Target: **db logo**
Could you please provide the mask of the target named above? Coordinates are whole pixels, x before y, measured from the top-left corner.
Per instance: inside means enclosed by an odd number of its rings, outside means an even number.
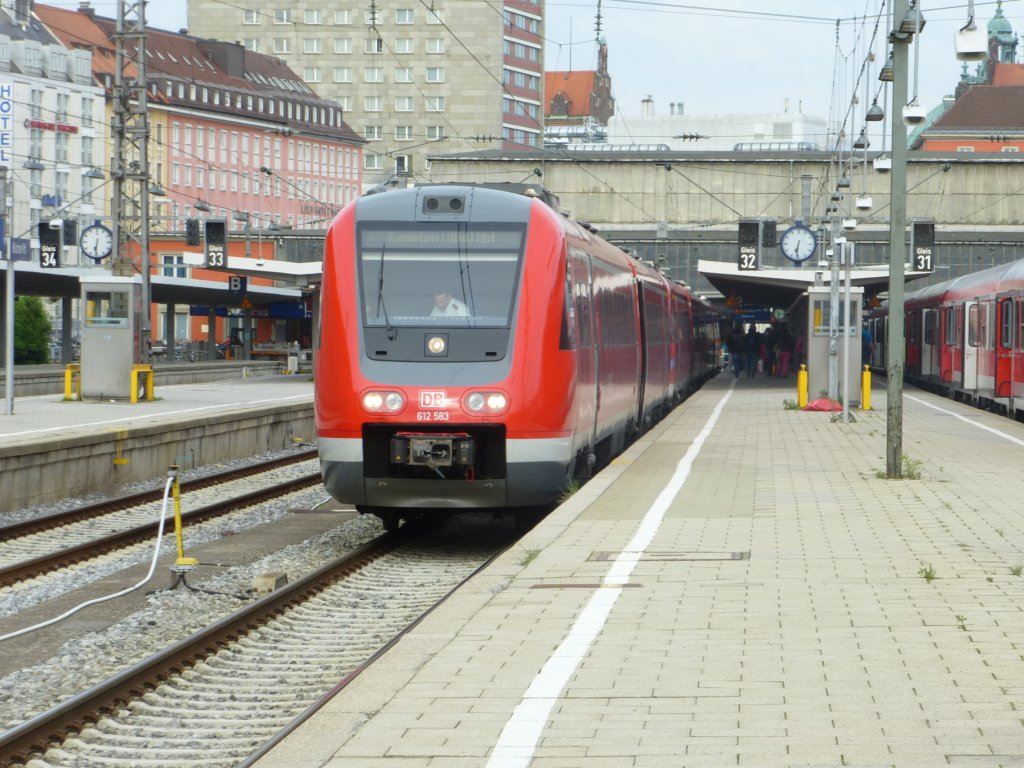
[[[445,391],[421,391],[419,398],[419,408],[445,408],[447,397]]]

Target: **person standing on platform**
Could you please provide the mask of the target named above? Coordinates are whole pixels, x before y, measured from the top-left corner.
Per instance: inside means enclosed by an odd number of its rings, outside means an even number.
[[[747,377],[753,377],[757,370],[757,364],[760,359],[761,347],[761,334],[758,333],[753,323],[751,323],[746,334],[746,369]]]
[[[794,345],[792,336],[787,328],[783,327],[780,332],[779,337],[778,368],[777,375],[783,378],[788,377],[790,362],[793,353]]]

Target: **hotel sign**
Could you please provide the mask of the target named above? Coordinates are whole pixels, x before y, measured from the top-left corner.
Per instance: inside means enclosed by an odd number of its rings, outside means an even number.
[[[0,84],[0,165],[12,168],[13,109],[14,99],[13,88],[12,84]]]
[[[77,134],[79,130],[77,126],[53,122],[34,119],[28,119],[24,121],[24,126],[31,129],[48,130],[64,133]]]

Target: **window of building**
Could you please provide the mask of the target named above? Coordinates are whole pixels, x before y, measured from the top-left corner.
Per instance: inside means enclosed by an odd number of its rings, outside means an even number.
[[[413,126],[395,126],[395,139],[401,141],[408,141],[413,139]]]
[[[273,38],[273,52],[276,54],[286,54],[290,52],[290,38]],[[219,92],[214,93],[215,104],[219,103]]]
[[[428,38],[426,41],[426,53],[445,53],[445,40],[442,38]]]
[[[376,124],[372,125],[368,125],[364,126],[364,137],[368,140],[379,140],[383,138],[383,126]]]
[[[94,99],[83,96],[81,100],[81,123],[82,127],[92,127],[94,123],[93,108],[94,110]]]
[[[251,9],[243,9],[243,25],[257,25],[261,23],[261,15],[257,10]]]
[[[303,13],[303,20],[306,25],[318,25],[322,24],[322,11],[319,9],[306,9]]]
[[[364,70],[364,82],[369,82],[376,83],[383,82],[383,68],[379,67],[366,67]]]
[[[381,38],[377,37],[373,37],[365,39],[365,47],[364,49],[366,53],[383,53],[383,42]]]
[[[395,83],[409,83],[413,82],[413,73],[412,68],[404,67],[395,69]]]
[[[352,67],[337,67],[333,69],[334,76],[333,78],[335,83],[352,83]]]
[[[352,13],[350,9],[335,9],[334,14],[334,25],[352,25]]]
[[[383,111],[383,96],[368,96],[364,98],[364,111],[369,112],[378,112]]]
[[[291,9],[275,9],[273,12],[273,20],[275,24],[288,24],[292,22],[292,14]]]
[[[303,79],[308,83],[319,83],[322,79],[322,71],[320,67],[303,67]]]
[[[445,71],[444,67],[428,67],[426,70],[426,81],[429,83],[440,83],[445,81]]]
[[[68,149],[68,134],[61,132],[57,132],[55,135],[55,160],[59,163],[65,163],[69,162]]]
[[[318,54],[322,53],[322,41],[318,38],[305,38],[303,41],[303,52],[307,54]]]
[[[364,169],[369,170],[379,170],[383,169],[383,156],[375,153],[366,153],[364,156]]]
[[[426,140],[438,140],[444,137],[444,126],[436,125],[426,127]]]
[[[375,26],[383,23],[384,17],[383,9],[375,8],[372,10],[365,11],[365,22],[366,26]]]
[[[426,24],[444,24],[444,20],[442,11],[435,9],[426,11]]]
[[[353,111],[353,96],[338,96],[336,100],[343,113]]]
[[[353,51],[352,40],[349,38],[334,38],[334,53],[339,54],[351,54]]]
[[[414,100],[412,96],[399,96],[395,98],[395,111],[400,112],[411,112],[414,108]]]
[[[434,97],[427,97],[425,101],[426,111],[431,112],[443,112],[445,109],[445,98],[441,96],[436,96]]]
[[[415,46],[414,39],[410,38],[399,38],[394,41],[394,49],[396,54],[411,54],[415,52]]]
[[[396,16],[395,23],[400,25],[409,24],[413,24],[415,19],[415,14],[413,9],[398,9],[396,12]]]

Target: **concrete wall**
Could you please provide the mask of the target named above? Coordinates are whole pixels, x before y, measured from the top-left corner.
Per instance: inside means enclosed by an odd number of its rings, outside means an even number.
[[[313,406],[307,403],[268,407],[243,414],[206,415],[188,420],[121,430],[112,430],[0,447],[0,509],[12,510],[97,492],[109,492],[124,484],[156,479],[165,476],[169,466],[176,464],[183,469],[247,457],[292,446],[294,437],[309,441],[315,438]],[[114,463],[122,458],[127,463]]]
[[[267,361],[220,361],[207,363],[154,364],[156,397],[159,397],[159,387],[178,384],[189,384],[239,378],[245,368],[248,378],[280,374],[286,363]],[[45,366],[25,366],[15,370],[14,385],[15,398],[37,395],[60,394],[64,392],[65,366],[49,365]],[[6,379],[0,376],[0,397],[6,397]]]

